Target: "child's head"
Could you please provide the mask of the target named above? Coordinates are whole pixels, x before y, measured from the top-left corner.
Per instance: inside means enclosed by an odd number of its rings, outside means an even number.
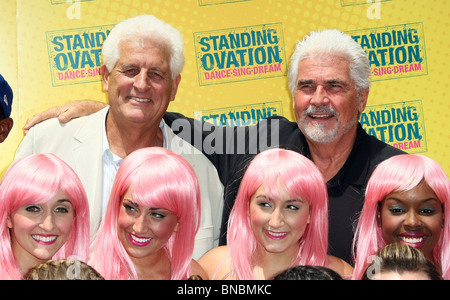
[[[425,257],[422,252],[415,248],[402,243],[392,243],[384,247],[375,254],[372,258],[372,263],[367,268],[362,277],[363,280],[391,280],[395,279],[400,280],[442,280],[442,278],[432,262]]]
[[[51,260],[47,262],[37,266],[29,271],[29,272],[25,277],[26,280],[105,280],[97,271],[87,264],[81,261],[74,259],[61,259],[59,260]]]

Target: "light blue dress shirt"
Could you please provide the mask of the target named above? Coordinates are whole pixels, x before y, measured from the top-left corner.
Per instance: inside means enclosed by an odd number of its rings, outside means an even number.
[[[105,215],[110,195],[114,181],[116,175],[119,167],[123,160],[122,158],[111,152],[108,140],[106,134],[106,116],[105,121],[103,127],[103,150],[102,163],[103,167],[102,194],[102,217]],[[168,137],[167,132],[166,125],[163,119],[162,119],[159,125],[163,135],[163,147],[167,149],[168,141]]]

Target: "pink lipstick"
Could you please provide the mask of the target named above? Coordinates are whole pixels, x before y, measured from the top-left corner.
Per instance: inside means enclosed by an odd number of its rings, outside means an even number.
[[[266,230],[264,230],[265,235],[271,239],[275,240],[279,240],[284,239],[287,235],[287,233],[285,232],[277,232]]]
[[[33,234],[32,237],[37,243],[44,245],[50,245],[56,242],[58,236],[57,235],[39,234]]]
[[[406,232],[399,235],[400,239],[401,242],[410,246],[415,247],[413,248],[418,248],[423,245],[426,239],[426,235],[424,233],[420,232]]]
[[[150,242],[151,242],[152,238],[138,236],[130,233],[128,233],[128,236],[131,243],[136,246],[141,247],[147,246]]]

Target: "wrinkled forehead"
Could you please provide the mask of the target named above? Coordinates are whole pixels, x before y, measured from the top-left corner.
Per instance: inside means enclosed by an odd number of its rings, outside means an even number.
[[[333,71],[338,74],[349,74],[350,70],[350,62],[348,58],[344,56],[336,55],[314,54],[303,59],[299,61],[298,68],[298,73],[303,73],[307,71],[322,70],[326,70]]]
[[[297,79],[297,83],[301,82],[321,84],[331,82],[337,82],[344,83],[350,86],[354,84],[351,74],[350,64],[349,60],[344,57],[338,56],[312,56],[299,61]]]

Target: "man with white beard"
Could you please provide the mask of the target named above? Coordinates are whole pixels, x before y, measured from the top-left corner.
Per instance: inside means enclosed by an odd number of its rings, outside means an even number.
[[[234,134],[222,133],[222,129],[214,128],[202,132],[204,140],[214,134],[218,137],[216,144],[221,142],[220,137],[224,135],[223,148],[206,155],[218,169],[221,180],[225,187],[225,200],[221,231],[221,244],[226,244],[226,231],[228,217],[234,202],[241,179],[249,162],[257,153],[273,146],[275,141],[279,142],[277,146],[297,151],[311,159],[322,173],[327,184],[329,199],[329,254],[339,257],[352,264],[352,244],[355,224],[364,202],[364,189],[371,174],[378,163],[392,156],[404,153],[366,133],[358,121],[366,106],[370,85],[369,77],[371,72],[369,60],[363,49],[349,36],[337,30],[326,30],[319,32],[312,32],[297,44],[296,50],[292,56],[288,75],[296,122],[291,122],[282,117],[272,117],[259,122],[256,131],[246,127],[246,136],[235,132],[243,128],[226,128],[227,131],[234,130]],[[183,116],[179,114],[167,113],[164,118],[168,124],[177,124]],[[202,128],[191,119],[193,131],[189,136],[196,135],[195,128]],[[237,147],[245,146],[245,154],[238,154]],[[257,142],[257,152],[253,150]]]
[[[243,128],[226,128],[210,126],[176,113],[165,113],[164,121],[177,133],[184,138],[203,134],[203,141],[216,140],[215,152],[204,153],[216,167],[225,189],[224,194],[225,199],[221,230],[220,245],[226,244],[226,233],[228,217],[234,202],[241,179],[250,160],[259,152],[274,146],[274,140],[278,141],[277,146],[299,152],[312,160],[322,173],[327,183],[329,198],[329,254],[339,257],[352,264],[352,244],[355,224],[364,202],[364,189],[373,170],[382,161],[392,156],[405,153],[365,133],[358,121],[366,106],[371,83],[369,79],[371,71],[369,59],[360,45],[349,36],[337,30],[325,30],[311,33],[298,43],[292,56],[288,75],[290,89],[292,93],[296,122],[291,122],[285,118],[277,116],[260,121],[255,131],[245,126],[246,135],[235,133]],[[85,102],[57,107],[32,119],[31,124],[40,119],[58,115],[62,118],[70,118],[92,112],[89,102]],[[180,130],[179,124],[186,121],[190,122],[192,131],[185,135],[185,126]],[[192,139],[187,141],[197,147]]]

